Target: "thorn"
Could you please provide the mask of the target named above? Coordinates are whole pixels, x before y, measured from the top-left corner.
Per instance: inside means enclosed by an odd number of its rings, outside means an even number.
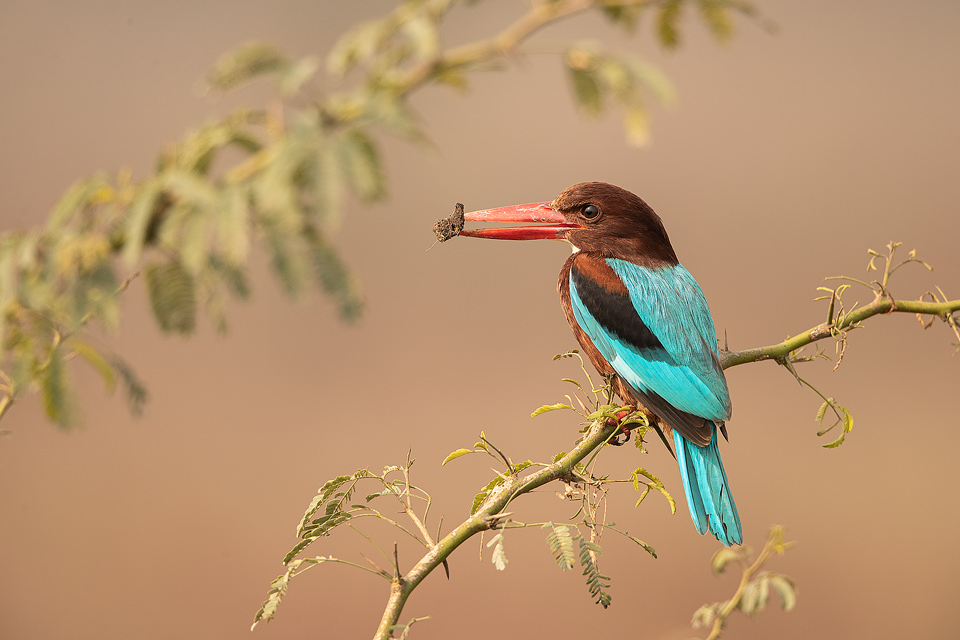
[[[396,542],[394,544],[394,565],[396,573],[396,579],[399,583],[400,579],[400,573],[398,555],[398,546]]]

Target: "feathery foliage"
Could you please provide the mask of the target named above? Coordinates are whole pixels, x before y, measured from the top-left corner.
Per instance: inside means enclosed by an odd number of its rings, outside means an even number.
[[[71,393],[69,360],[79,355],[108,377],[132,380],[129,364],[121,372],[113,355],[87,341],[83,353],[71,349],[71,339],[85,335],[93,323],[109,333],[120,321],[119,295],[142,272],[153,312],[162,331],[187,336],[196,329],[201,309],[219,332],[227,330],[226,300],[247,298],[246,263],[253,242],[263,242],[283,290],[297,298],[314,282],[327,294],[345,320],[356,320],[363,311],[362,295],[332,240],[348,203],[370,204],[386,197],[386,178],[376,138],[387,133],[418,143],[427,139],[406,101],[412,93],[430,83],[465,89],[468,74],[487,69],[513,54],[544,24],[594,10],[630,30],[645,11],[660,14],[657,36],[666,47],[676,42],[680,21],[663,17],[686,3],[614,2],[566,0],[538,3],[499,37],[448,49],[442,48],[440,33],[444,16],[465,2],[454,0],[406,0],[384,17],[361,24],[343,36],[324,61],[314,55],[292,60],[271,44],[253,41],[222,57],[206,78],[210,92],[225,92],[252,81],[271,81],[277,98],[266,107],[240,109],[186,134],[158,154],[154,173],[136,180],[128,171],[82,179],[65,191],[44,227],[24,232],[7,232],[0,237],[0,417],[22,391],[40,390],[48,417],[61,427],[72,424],[79,412]],[[622,108],[628,137],[636,143],[646,139],[649,115],[643,94],[666,100],[672,92],[660,73],[633,56],[605,52],[593,44],[572,45],[562,57],[571,77],[574,96],[587,114],[598,115],[609,101]],[[688,0],[701,7],[700,17],[719,38],[730,32],[730,12],[751,13],[750,7],[732,2]],[[141,383],[125,385],[131,405],[141,409],[146,397]],[[319,89],[331,80],[343,88],[321,94]]]

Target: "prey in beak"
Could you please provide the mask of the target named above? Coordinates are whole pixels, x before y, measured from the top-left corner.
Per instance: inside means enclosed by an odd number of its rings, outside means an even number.
[[[567,222],[563,214],[553,209],[551,202],[542,202],[509,206],[464,213],[462,204],[457,203],[455,213],[448,217],[438,221],[434,227],[434,231],[439,241],[443,242],[459,235],[470,237],[512,240],[554,239],[565,240],[567,232],[574,229],[582,229],[581,225]],[[479,229],[464,229],[465,221],[483,222],[546,223],[519,227],[491,227]]]

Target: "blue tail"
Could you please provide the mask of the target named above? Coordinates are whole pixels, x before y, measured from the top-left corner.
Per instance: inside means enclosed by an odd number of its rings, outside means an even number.
[[[674,439],[678,461],[690,514],[698,531],[703,534],[709,529],[712,534],[725,545],[742,544],[742,533],[741,524],[720,456],[717,444],[718,437],[714,426],[712,440],[708,446],[700,447],[684,439],[678,432],[674,431]]]

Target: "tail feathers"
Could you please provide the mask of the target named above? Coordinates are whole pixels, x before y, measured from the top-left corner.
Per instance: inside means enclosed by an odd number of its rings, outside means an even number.
[[[710,444],[705,447],[700,447],[684,439],[678,432],[674,431],[674,443],[688,505],[692,519],[698,531],[703,535],[708,530],[725,545],[742,544],[742,532],[740,520],[718,450],[715,426]]]

